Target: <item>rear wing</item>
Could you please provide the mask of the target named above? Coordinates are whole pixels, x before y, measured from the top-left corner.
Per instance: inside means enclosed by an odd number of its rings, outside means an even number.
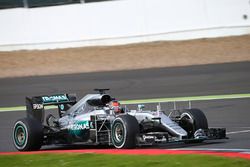
[[[66,111],[73,105],[77,102],[76,99],[76,95],[72,94],[59,94],[55,95],[49,95],[30,97],[26,97],[26,107],[27,117],[36,119],[41,122],[45,121],[44,120],[44,118],[45,106],[49,106],[54,105],[58,107],[59,118],[60,116],[61,118],[63,110],[64,111]]]

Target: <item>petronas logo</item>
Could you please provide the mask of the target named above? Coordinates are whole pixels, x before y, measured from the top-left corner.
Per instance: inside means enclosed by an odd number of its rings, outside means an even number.
[[[69,125],[67,128],[70,130],[74,130],[72,131],[77,130],[82,130],[89,129],[89,125],[88,121],[81,121],[83,122],[79,122],[75,124]]]
[[[89,125],[89,121],[79,121],[75,123],[67,126],[67,130],[68,129],[70,134],[77,136],[82,136],[86,130],[90,129]]]

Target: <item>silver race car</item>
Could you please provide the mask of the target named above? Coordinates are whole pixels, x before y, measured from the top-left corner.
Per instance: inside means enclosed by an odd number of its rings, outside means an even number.
[[[197,109],[172,110],[168,116],[158,106],[156,111],[145,111],[143,105],[138,105],[137,110],[129,110],[121,106],[116,99],[105,93],[109,89],[95,89],[99,92],[95,94],[89,94],[76,102],[76,95],[64,94],[45,96],[38,96],[30,98],[26,97],[26,103],[27,117],[17,120],[13,129],[13,142],[17,150],[22,151],[26,151],[39,150],[44,145],[49,145],[74,144],[78,143],[98,145],[111,145],[117,148],[134,148],[141,145],[150,145],[158,143],[181,142],[189,143],[194,142],[201,142],[205,140],[216,139],[226,139],[226,130],[223,128],[208,128],[207,118],[202,111]],[[51,109],[55,105],[59,113],[55,114],[48,114],[45,119],[45,109]]]

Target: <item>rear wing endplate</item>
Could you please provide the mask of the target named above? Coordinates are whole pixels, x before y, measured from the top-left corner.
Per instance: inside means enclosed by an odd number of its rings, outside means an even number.
[[[57,105],[58,107],[59,116],[61,117],[61,112],[64,111],[68,110],[69,108],[77,102],[76,99],[76,95],[72,94],[59,94],[55,95],[48,95],[31,97],[26,97],[26,107],[27,117],[33,118],[39,120],[37,121],[43,122],[44,120],[44,107],[47,106],[53,105]]]

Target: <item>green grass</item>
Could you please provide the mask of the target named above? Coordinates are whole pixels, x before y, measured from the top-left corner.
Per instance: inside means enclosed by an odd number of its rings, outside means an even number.
[[[0,166],[3,167],[45,167],[43,166],[50,167],[109,167],[152,167],[193,167],[191,166],[200,167],[213,167],[217,166],[228,167],[250,167],[250,161],[248,160],[237,158],[229,158],[212,156],[204,155],[161,155],[157,156],[137,155],[112,155],[90,154],[38,154],[36,155],[4,155],[0,156]]]

